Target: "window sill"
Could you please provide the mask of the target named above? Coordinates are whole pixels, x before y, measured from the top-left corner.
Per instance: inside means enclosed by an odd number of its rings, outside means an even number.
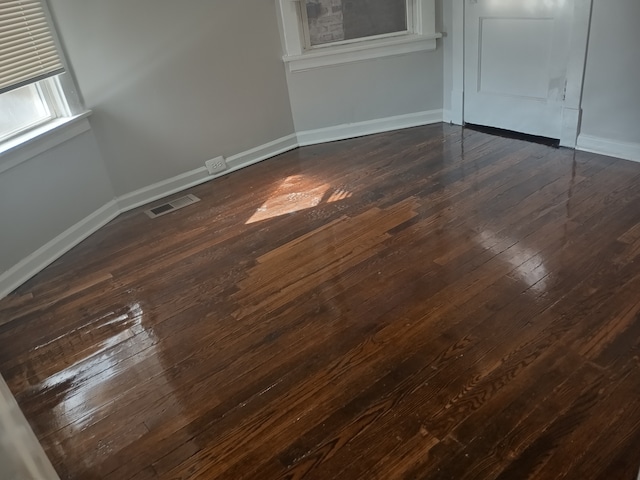
[[[91,111],[87,111],[71,117],[58,118],[22,134],[0,143],[0,173],[10,169],[90,129],[90,125],[86,118],[90,116]]]
[[[302,71],[320,67],[349,63],[364,60],[414,52],[436,50],[436,40],[442,37],[441,33],[420,35],[416,34],[392,38],[334,47],[327,47],[292,56],[284,56],[283,60],[288,63],[290,72]]]

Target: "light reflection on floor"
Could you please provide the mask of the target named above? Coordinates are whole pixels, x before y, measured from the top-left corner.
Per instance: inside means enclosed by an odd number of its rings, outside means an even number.
[[[118,402],[113,397],[113,382],[120,382],[123,374],[139,376],[139,382],[144,382],[153,376],[158,396],[172,395],[172,388],[168,381],[161,381],[166,370],[160,359],[156,347],[158,340],[153,332],[144,328],[143,321],[144,313],[140,304],[136,303],[130,306],[128,313],[106,323],[112,325],[117,321],[121,322],[122,329],[101,343],[99,351],[93,351],[62,371],[42,382],[41,387],[48,388],[62,387],[65,392],[64,398],[56,405],[51,413],[65,431],[64,438],[73,438],[72,432],[78,432],[112,414],[118,409]],[[123,344],[123,348],[114,355],[113,346]],[[104,409],[106,397],[110,399],[111,407]],[[126,383],[134,387],[139,383],[130,380]],[[67,424],[67,419],[76,419],[73,423]],[[180,402],[173,402],[175,406]]]
[[[477,237],[480,243],[484,248],[493,252],[506,260],[510,265],[514,269],[512,273],[534,291],[538,293],[544,293],[547,289],[546,279],[549,273],[545,265],[544,258],[540,252],[526,247],[522,245],[522,241],[513,240],[507,243],[513,243],[510,247],[505,250],[501,247],[505,244],[504,238],[498,237],[494,232],[487,230],[483,230]]]
[[[335,188],[326,183],[317,184],[313,178],[308,178],[302,175],[288,176],[270,197],[256,211],[245,224],[249,224],[276,217],[316,207],[321,204],[337,202],[352,197],[352,192],[339,187]]]

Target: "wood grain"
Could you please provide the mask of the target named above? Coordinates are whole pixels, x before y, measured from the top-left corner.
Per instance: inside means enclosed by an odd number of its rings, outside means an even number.
[[[640,164],[524,142],[446,125],[434,125],[302,148],[189,190],[203,201],[152,221],[139,209],[120,216],[0,302],[0,370],[62,479],[454,479],[636,479],[640,457]]]

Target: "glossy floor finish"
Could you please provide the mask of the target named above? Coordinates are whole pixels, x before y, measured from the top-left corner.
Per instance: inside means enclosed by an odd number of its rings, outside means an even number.
[[[0,370],[62,478],[93,479],[458,479],[633,479],[640,464],[640,164],[487,135],[446,125],[434,125],[300,149],[189,190],[203,201],[152,221],[139,210],[119,217],[0,303]]]

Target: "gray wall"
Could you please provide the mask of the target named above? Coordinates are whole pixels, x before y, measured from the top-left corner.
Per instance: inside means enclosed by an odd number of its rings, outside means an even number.
[[[295,127],[298,132],[431,110],[443,109],[443,44],[439,39],[436,51],[414,53],[380,58],[298,72],[286,72]],[[443,3],[451,0],[436,0],[436,32],[443,31]]]
[[[291,104],[296,130],[303,131],[357,122],[442,108],[442,49],[439,41],[437,51],[413,53],[297,72],[287,73],[291,99]]]
[[[172,0],[50,0],[50,6],[86,106],[94,111],[91,122],[117,194],[123,194],[203,166],[205,161],[218,155],[233,155],[293,133],[293,124],[287,89],[274,1],[247,0],[193,0],[187,3]]]
[[[640,144],[640,29],[637,24],[640,14],[640,2],[636,0],[594,0],[589,48],[588,52],[583,97],[583,106],[582,133],[611,140]]]
[[[115,198],[93,133],[89,130],[67,141],[0,174],[0,223],[2,227],[2,247],[0,251],[0,274],[10,268],[67,229]]]

